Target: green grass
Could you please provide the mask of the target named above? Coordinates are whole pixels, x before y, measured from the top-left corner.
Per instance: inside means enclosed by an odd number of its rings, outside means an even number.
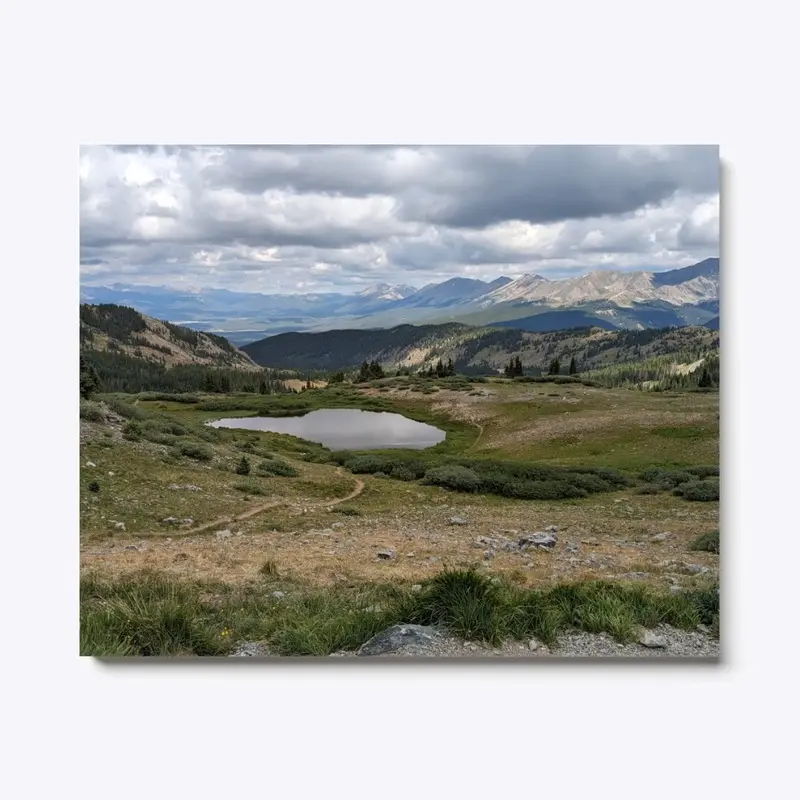
[[[262,641],[278,654],[323,656],[341,650],[353,650],[386,627],[403,622],[440,626],[460,637],[496,644],[507,639],[525,640],[533,636],[552,645],[559,634],[571,629],[608,633],[621,642],[633,641],[638,626],[650,627],[663,623],[689,630],[702,621],[719,626],[719,591],[714,585],[676,596],[661,594],[642,586],[599,581],[559,585],[543,590],[524,589],[510,582],[495,582],[471,569],[445,571],[425,583],[421,592],[413,594],[408,586],[365,585],[311,589],[280,579],[275,561],[267,559],[262,567],[260,582],[243,587],[197,582],[181,582],[146,571],[112,583],[89,575],[81,579],[80,654],[94,656],[140,656],[225,655],[240,641]],[[285,594],[280,600],[271,595],[278,586]]]

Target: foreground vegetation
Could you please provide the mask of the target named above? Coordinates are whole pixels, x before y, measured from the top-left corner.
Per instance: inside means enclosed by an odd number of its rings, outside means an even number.
[[[720,535],[698,533],[715,527],[719,491],[717,398],[712,394],[633,391],[599,388],[581,376],[524,376],[511,379],[409,376],[372,379],[359,384],[338,383],[296,394],[181,392],[108,393],[94,388],[82,405],[81,530],[84,554],[81,588],[81,652],[85,655],[226,655],[241,641],[262,641],[277,655],[321,655],[355,648],[387,626],[403,621],[442,626],[457,636],[489,643],[535,637],[548,644],[568,629],[607,633],[630,642],[639,627],[665,623],[681,628],[718,624],[719,600],[714,580]],[[222,417],[299,415],[325,407],[398,412],[446,431],[445,441],[424,451],[331,452],[320,445],[280,434],[208,427],[205,422]],[[567,531],[555,551],[524,557],[499,550],[474,571],[474,539],[506,528],[533,530],[554,522]],[[658,565],[689,552],[705,573]],[[391,562],[376,558],[375,550],[382,546],[405,546]],[[679,530],[679,537],[643,547],[655,532]],[[682,593],[665,595],[664,578],[679,575]],[[613,563],[614,581],[605,578],[594,558]],[[579,556],[570,559],[566,540],[581,544]],[[449,523],[453,515],[469,517],[469,528]],[[623,574],[645,575],[648,582],[632,583]]]
[[[718,630],[719,594],[716,585],[679,595],[661,595],[646,587],[599,581],[560,585],[544,590],[532,590],[491,579],[472,570],[444,571],[417,587],[394,585],[367,585],[321,590],[298,586],[280,577],[280,567],[265,561],[261,583],[240,587],[198,582],[181,582],[150,573],[134,574],[113,583],[88,575],[81,580],[81,656],[222,656],[230,653],[240,641],[264,642],[277,656],[323,656],[337,651],[354,650],[383,629],[399,622],[438,626],[459,637],[496,644],[506,639],[529,640],[532,636],[551,646],[559,633],[572,629],[609,634],[622,643],[635,640],[638,626],[651,627],[662,623],[689,630],[704,622]]]

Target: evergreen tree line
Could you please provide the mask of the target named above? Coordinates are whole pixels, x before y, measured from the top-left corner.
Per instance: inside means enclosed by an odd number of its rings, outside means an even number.
[[[97,351],[88,351],[80,355],[80,372],[81,396],[87,397],[95,392],[112,392],[135,393],[149,391],[174,393],[209,392],[225,393],[234,392],[249,392],[265,394],[292,393],[281,381],[288,375],[285,371],[269,370],[245,370],[221,368],[211,368],[201,365],[179,365],[168,367],[158,363],[135,358],[119,352]]]

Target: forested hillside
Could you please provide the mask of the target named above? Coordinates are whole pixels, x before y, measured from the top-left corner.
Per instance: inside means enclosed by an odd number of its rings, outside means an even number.
[[[451,323],[443,325],[412,326],[406,325],[384,330],[345,330],[320,333],[290,333],[273,336],[242,347],[254,360],[265,367],[305,369],[354,369],[364,362],[378,361],[385,370],[407,369],[413,371],[451,360],[457,371],[466,374],[491,374],[501,372],[511,358],[519,358],[523,367],[530,374],[546,371],[554,358],[568,363],[575,358],[579,372],[679,352],[699,357],[703,353],[719,348],[719,333],[703,327],[691,327],[636,331],[624,330],[607,331],[596,328],[577,329],[538,333],[506,328],[477,328]]]

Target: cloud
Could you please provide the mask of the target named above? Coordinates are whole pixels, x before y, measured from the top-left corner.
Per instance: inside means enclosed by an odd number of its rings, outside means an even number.
[[[310,291],[319,286],[355,290],[375,282],[422,284],[460,274],[486,278],[532,271],[551,276],[596,268],[676,267],[719,253],[719,161],[717,148],[708,146],[364,147],[131,146],[83,147],[80,160],[81,279],[92,283],[117,281],[235,288],[256,291]]]

